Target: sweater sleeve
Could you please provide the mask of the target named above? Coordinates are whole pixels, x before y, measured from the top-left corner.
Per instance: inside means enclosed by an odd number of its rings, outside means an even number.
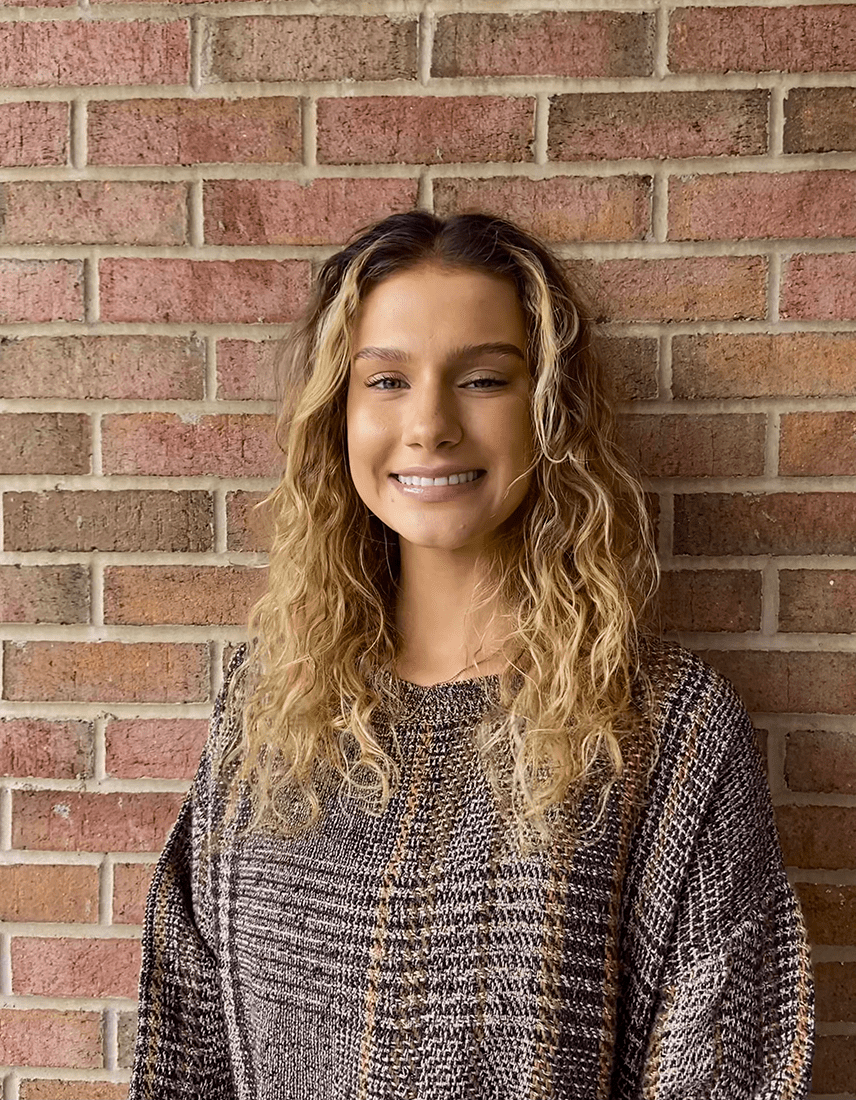
[[[214,776],[218,745],[224,740],[229,679],[238,661],[233,662],[216,704],[208,742],[194,781],[159,860],[149,892],[143,933],[138,1028],[129,1100],[199,1100],[235,1100],[225,1013],[221,995],[216,944],[216,841],[211,841],[223,809]]]
[[[643,1095],[668,1100],[799,1100],[809,1094],[813,1027],[813,989],[806,936],[798,904],[785,873],[767,785],[748,716],[736,702],[739,717],[690,855],[663,977],[645,1066]]]

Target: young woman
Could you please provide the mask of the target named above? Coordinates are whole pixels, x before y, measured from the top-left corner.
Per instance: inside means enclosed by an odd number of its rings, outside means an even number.
[[[784,870],[752,727],[728,683],[693,655],[642,635],[638,624],[657,575],[642,493],[610,438],[611,418],[580,309],[560,267],[540,243],[507,222],[475,214],[444,219],[415,211],[378,223],[323,265],[308,313],[291,343],[281,427],[286,471],[270,499],[275,521],[268,592],[252,612],[248,644],[231,663],[198,775],[157,868],[148,905],[132,1099],[277,1100],[516,1100],[520,1098],[798,1098],[809,1090],[813,992],[803,928]]]

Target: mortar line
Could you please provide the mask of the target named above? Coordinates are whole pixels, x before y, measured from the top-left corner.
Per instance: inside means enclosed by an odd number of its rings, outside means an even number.
[[[97,324],[100,320],[100,282],[99,267],[100,251],[94,247],[83,261],[83,276],[84,316],[87,324]]]
[[[205,361],[203,387],[204,400],[209,401],[216,401],[218,389],[218,378],[217,373],[218,369],[217,356],[217,337],[209,333],[204,339],[205,349]]]
[[[91,471],[93,477],[103,477],[103,456],[102,419],[104,414],[101,410],[95,409],[90,413],[91,433]]]
[[[90,561],[90,622],[93,627],[102,627],[104,623],[104,556],[98,552],[93,552]]]
[[[768,411],[766,419],[766,428],[764,473],[765,477],[774,478],[779,477],[779,461],[781,414],[778,409],[773,408]]]
[[[774,797],[784,795],[789,793],[786,782],[785,763],[787,734],[779,730],[767,730],[767,776],[771,793]]]
[[[12,992],[11,942],[11,934],[4,932],[0,934],[0,991],[5,996],[10,996]]]
[[[112,927],[113,923],[114,864],[111,856],[106,856],[101,863],[98,876],[99,890],[98,921],[100,925]]]
[[[106,765],[106,734],[107,716],[99,715],[93,721],[94,768],[94,781],[100,784],[109,778]]]
[[[661,79],[669,75],[668,64],[668,46],[670,6],[665,0],[661,0],[656,10],[654,39],[653,61],[654,75]]]
[[[303,165],[308,168],[314,168],[317,164],[317,100],[315,96],[303,96],[300,102],[300,114],[302,130],[302,155]]]
[[[533,159],[536,165],[544,166],[549,163],[549,127],[550,95],[546,92],[540,92],[535,96],[534,119]]]
[[[200,248],[205,245],[203,181],[199,179],[189,182],[187,197],[187,240],[193,248]]]
[[[768,154],[772,156],[781,156],[783,152],[784,110],[784,102],[786,95],[786,91],[781,83],[776,83],[770,89],[768,123],[769,128],[768,139]]]
[[[431,71],[435,26],[436,20],[431,11],[426,6],[420,14],[417,26],[417,60],[416,73],[417,79],[422,86],[429,87],[432,81]]]
[[[663,333],[658,340],[658,366],[657,377],[658,401],[671,401],[673,396],[672,391],[672,336],[668,333]]]
[[[669,174],[664,168],[654,172],[652,176],[652,229],[653,239],[659,243],[668,243],[668,208]]]
[[[776,635],[778,631],[778,614],[779,594],[778,567],[775,559],[770,558],[762,568],[761,573],[761,618],[760,631],[762,635],[771,637]]]
[[[779,320],[779,310],[783,265],[783,256],[778,250],[770,250],[767,255],[768,264],[767,305],[767,321],[772,324],[777,324]]]
[[[103,1040],[103,1046],[104,1068],[109,1072],[118,1069],[118,1012],[113,1008],[107,1008],[103,1014],[104,1027]]]
[[[198,93],[203,86],[202,63],[202,52],[203,22],[201,16],[195,15],[190,19],[190,85],[194,93]]]
[[[0,851],[12,851],[12,790],[4,784],[0,789]]]
[[[659,519],[658,556],[661,561],[667,561],[673,557],[674,494],[670,492],[659,492]]]
[[[217,488],[212,492],[213,500],[214,553],[223,554],[227,552],[228,534],[228,522],[226,500],[228,490],[224,488]]]
[[[418,180],[417,195],[417,206],[422,209],[433,213],[434,206],[433,181],[428,171],[423,171],[420,175]]]
[[[86,100],[80,97],[76,97],[69,102],[69,158],[70,166],[77,170],[83,170],[86,166],[88,151],[88,139],[87,128],[88,104]]]

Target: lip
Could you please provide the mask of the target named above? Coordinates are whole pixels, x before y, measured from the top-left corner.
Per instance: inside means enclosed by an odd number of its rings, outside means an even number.
[[[462,473],[478,468],[480,476],[471,481],[452,485],[428,486],[403,485],[394,474],[389,474],[389,480],[395,491],[409,498],[416,499],[421,503],[439,503],[453,501],[477,491],[485,479],[486,472],[482,468],[470,467],[460,467],[455,469],[430,471],[423,468],[415,468],[411,470],[395,471],[404,476],[412,476],[437,478],[449,476],[454,473]]]

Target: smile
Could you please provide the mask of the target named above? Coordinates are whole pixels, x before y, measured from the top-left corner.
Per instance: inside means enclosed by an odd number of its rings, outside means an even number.
[[[473,470],[457,474],[452,474],[444,477],[432,478],[394,474],[392,475],[399,483],[410,486],[427,487],[456,485],[474,481],[478,477],[485,471]]]

